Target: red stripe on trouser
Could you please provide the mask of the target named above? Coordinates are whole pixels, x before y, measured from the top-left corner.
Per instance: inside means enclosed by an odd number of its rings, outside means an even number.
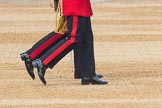
[[[53,43],[57,40],[62,36],[61,34],[57,34],[53,36],[45,42],[34,51],[30,54],[30,58],[33,59],[37,56],[44,50]]]
[[[78,18],[79,17],[75,16],[73,18],[73,26],[71,34],[71,36],[70,40],[69,40],[60,47],[49,56],[43,61],[43,64],[46,65],[49,63],[63,51],[68,47],[75,42],[76,37],[76,33],[78,24]]]

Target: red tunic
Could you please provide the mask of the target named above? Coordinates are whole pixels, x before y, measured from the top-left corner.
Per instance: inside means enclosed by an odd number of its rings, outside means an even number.
[[[62,10],[63,16],[73,16],[74,15],[79,16],[83,16],[88,17],[92,16],[93,13],[92,12],[90,0],[62,0]]]

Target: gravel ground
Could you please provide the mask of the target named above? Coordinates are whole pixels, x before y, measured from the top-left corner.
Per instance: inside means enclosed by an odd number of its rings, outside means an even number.
[[[22,5],[12,4],[1,4],[0,7],[0,79],[0,108],[162,108],[162,15],[162,2],[152,0],[140,1],[135,3],[131,1],[123,2],[114,2],[109,2],[97,3],[93,5],[94,16],[92,18],[93,31],[94,31],[96,67],[96,71],[104,75],[104,79],[109,81],[109,84],[103,86],[93,85],[82,86],[79,80],[73,79],[73,62],[71,54],[69,54],[55,66],[52,70],[48,69],[45,76],[47,82],[47,86],[43,86],[39,79],[35,70],[36,79],[34,81],[30,78],[25,69],[24,64],[20,59],[19,54],[31,47],[34,43],[54,29],[55,21],[55,15],[50,7],[45,4]],[[25,0],[29,2],[31,0]]]

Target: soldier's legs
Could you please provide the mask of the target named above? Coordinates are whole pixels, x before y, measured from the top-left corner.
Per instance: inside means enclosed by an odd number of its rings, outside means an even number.
[[[82,80],[82,84],[94,83],[97,84],[106,84],[106,82],[104,82],[95,77],[95,65],[94,61],[93,42],[93,35],[90,30],[91,30],[91,27],[85,28],[85,26],[90,26],[90,19],[85,17],[71,16],[72,17],[67,17],[68,28],[67,37],[59,42],[55,45],[52,47],[38,59],[34,61],[34,66],[37,68],[39,77],[44,84],[46,84],[45,77],[44,79],[45,72],[47,68],[51,68],[70,51],[71,51],[76,44],[78,44],[80,48],[79,49],[80,55],[79,53],[80,59],[80,65],[79,67],[82,73],[82,79],[86,78],[90,78],[87,80]],[[83,32],[85,31],[88,33],[84,35]],[[86,29],[88,30],[85,30]]]
[[[75,44],[80,43],[82,39],[83,35],[83,32],[85,28],[86,18],[84,17],[74,16],[71,16],[67,17],[68,30],[66,34],[67,35],[65,39],[63,39],[55,45],[52,47],[38,59],[33,62],[35,62],[34,64],[37,69],[38,69],[38,73],[39,77],[44,84],[46,84],[46,82],[44,78],[45,72],[47,68],[51,68],[60,60],[70,51],[74,48]]]

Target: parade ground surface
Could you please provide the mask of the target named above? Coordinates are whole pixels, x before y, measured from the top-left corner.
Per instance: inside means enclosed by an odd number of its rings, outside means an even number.
[[[0,6],[0,108],[162,108],[162,1],[158,0],[108,0],[107,2],[93,3],[93,8],[94,14],[92,18],[92,22],[94,34],[94,39],[96,66],[96,72],[97,72],[103,75],[105,80],[109,81],[109,84],[105,85],[88,85],[84,86],[80,84],[80,80],[73,78],[73,53],[71,52],[55,66],[52,70],[48,69],[46,73],[47,86],[44,86],[40,81],[37,75],[37,71],[35,70],[36,79],[32,80],[27,73],[25,69],[24,64],[20,59],[19,54],[25,51],[41,38],[53,30],[55,25],[55,14],[47,3],[31,4],[29,3],[25,4],[26,0],[25,0],[24,4],[19,3],[20,4],[1,3]]]

